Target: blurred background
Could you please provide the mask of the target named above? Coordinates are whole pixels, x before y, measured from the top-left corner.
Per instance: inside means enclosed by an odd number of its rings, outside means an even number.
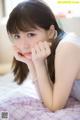
[[[57,19],[59,25],[64,31],[69,32],[74,32],[78,35],[80,36],[80,0],[44,0],[51,8]],[[24,0],[0,0],[0,75],[3,75],[9,72],[10,71],[13,55],[11,44],[8,37],[6,30],[6,23],[9,15],[13,8],[19,3],[23,1],[26,1]]]

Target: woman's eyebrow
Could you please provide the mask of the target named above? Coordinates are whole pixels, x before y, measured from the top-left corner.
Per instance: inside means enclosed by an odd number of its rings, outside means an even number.
[[[12,36],[21,34],[19,33],[13,33]]]
[[[25,31],[29,32],[32,31],[32,32],[38,30],[37,26],[36,28],[30,28]]]
[[[30,30],[26,30],[29,31],[35,31],[37,29],[28,29]]]

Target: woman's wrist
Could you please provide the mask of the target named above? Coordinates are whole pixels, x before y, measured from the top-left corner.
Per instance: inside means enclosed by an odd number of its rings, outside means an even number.
[[[38,80],[37,79],[36,71],[30,71],[30,75],[32,80],[34,81]]]
[[[46,62],[43,60],[39,61],[36,61],[35,64],[35,69],[38,68],[38,69],[42,66],[46,65]]]

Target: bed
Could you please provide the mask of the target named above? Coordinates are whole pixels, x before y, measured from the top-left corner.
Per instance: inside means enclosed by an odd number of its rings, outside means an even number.
[[[3,76],[0,76],[0,120],[2,120],[2,117],[7,118],[6,120],[80,120],[80,102],[75,99],[74,98],[70,96],[66,105],[64,108],[64,109],[59,110],[55,112],[52,112],[47,109],[43,104],[41,100],[37,94],[34,90],[35,89],[33,85],[32,87],[31,81],[29,76],[21,86],[19,86],[13,81],[14,77],[12,73],[9,73]]]

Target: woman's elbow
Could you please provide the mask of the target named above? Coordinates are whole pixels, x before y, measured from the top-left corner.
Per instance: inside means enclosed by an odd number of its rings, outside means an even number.
[[[65,102],[61,102],[56,100],[57,101],[50,102],[52,101],[48,102],[45,102],[44,104],[51,112],[55,112],[59,110],[64,108],[66,103]]]
[[[64,106],[57,105],[53,105],[51,106],[47,106],[48,108],[51,112],[55,112],[59,110],[64,108]]]

